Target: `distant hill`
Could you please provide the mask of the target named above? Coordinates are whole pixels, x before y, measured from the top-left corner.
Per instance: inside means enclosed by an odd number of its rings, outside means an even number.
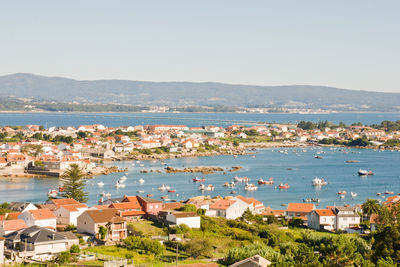
[[[147,105],[190,106],[217,106],[278,107],[319,108],[352,111],[400,111],[400,93],[387,93],[352,90],[321,86],[300,85],[284,86],[269,86],[237,85],[209,82],[203,83],[181,82],[153,82],[118,80],[104,80],[84,81],[58,77],[50,77],[19,73],[0,77],[0,94],[4,97],[28,98],[40,101],[53,101],[66,103],[75,102],[83,104],[114,104]]]

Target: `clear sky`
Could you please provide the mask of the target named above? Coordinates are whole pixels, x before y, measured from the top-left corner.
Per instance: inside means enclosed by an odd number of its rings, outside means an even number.
[[[105,1],[99,0],[31,1],[5,0],[0,2],[0,75],[22,72],[53,76],[61,76],[79,79],[122,79],[156,81],[212,81],[243,84],[270,85],[308,84],[333,86],[342,88],[394,92],[400,92],[400,0],[337,0],[333,1],[311,0],[276,1],[260,0],[225,1],[221,0],[165,0],[155,1],[113,0]]]

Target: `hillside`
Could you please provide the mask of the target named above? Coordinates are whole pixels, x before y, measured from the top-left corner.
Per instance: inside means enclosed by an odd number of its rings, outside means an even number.
[[[208,82],[204,83],[178,82],[153,82],[118,80],[96,80],[92,81],[71,79],[58,77],[50,77],[19,73],[0,77],[0,93],[2,97],[11,97],[36,99],[36,101],[75,102],[82,104],[114,104],[147,105],[190,106],[218,106],[277,107],[320,108],[337,110],[390,111],[396,111],[400,109],[400,93],[386,93],[340,89],[331,87],[302,85],[284,86],[266,86],[238,85]]]

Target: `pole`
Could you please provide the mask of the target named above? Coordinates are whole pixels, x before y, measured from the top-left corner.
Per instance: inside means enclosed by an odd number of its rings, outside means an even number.
[[[178,265],[178,243],[177,241],[176,252],[176,265]]]

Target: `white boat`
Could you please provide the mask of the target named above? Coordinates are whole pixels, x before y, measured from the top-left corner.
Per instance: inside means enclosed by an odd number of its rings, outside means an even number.
[[[204,191],[212,191],[216,188],[211,184],[210,184],[207,186],[206,186],[203,184],[202,184],[199,186],[199,190]]]
[[[97,185],[99,187],[103,187],[104,185],[104,183],[102,182],[98,182]]]
[[[140,193],[144,193],[144,190],[138,190],[135,192]]]
[[[357,193],[351,192],[350,193],[352,198],[353,198],[357,197]]]
[[[144,167],[144,164],[140,164],[140,167]]]
[[[139,181],[139,183],[143,184],[145,181],[144,179],[140,178]]]
[[[253,184],[247,184],[246,182],[245,189],[247,191],[255,191],[259,188]]]
[[[162,191],[169,190],[170,188],[171,187],[165,184],[163,184],[163,185],[158,188],[158,189]]]
[[[137,159],[136,163],[140,163],[139,159],[138,161]]]
[[[246,183],[250,181],[251,180],[247,177],[241,177],[235,176],[234,179],[235,182],[246,182]]]
[[[225,182],[224,185],[224,187],[228,187],[232,188],[235,187],[235,183],[233,182]]]
[[[373,174],[373,172],[371,170],[369,171],[361,169],[359,169],[358,174],[360,176],[374,175]]]
[[[105,193],[104,191],[99,195],[102,197],[111,197],[111,193]]]
[[[127,186],[123,183],[121,183],[117,181],[115,185],[116,188],[124,188]]]
[[[327,185],[327,183],[324,179],[324,178],[315,177],[312,181],[312,185],[315,186],[322,186]]]
[[[48,194],[47,192],[48,197],[56,197],[58,193],[58,191],[54,189],[49,189]]]

